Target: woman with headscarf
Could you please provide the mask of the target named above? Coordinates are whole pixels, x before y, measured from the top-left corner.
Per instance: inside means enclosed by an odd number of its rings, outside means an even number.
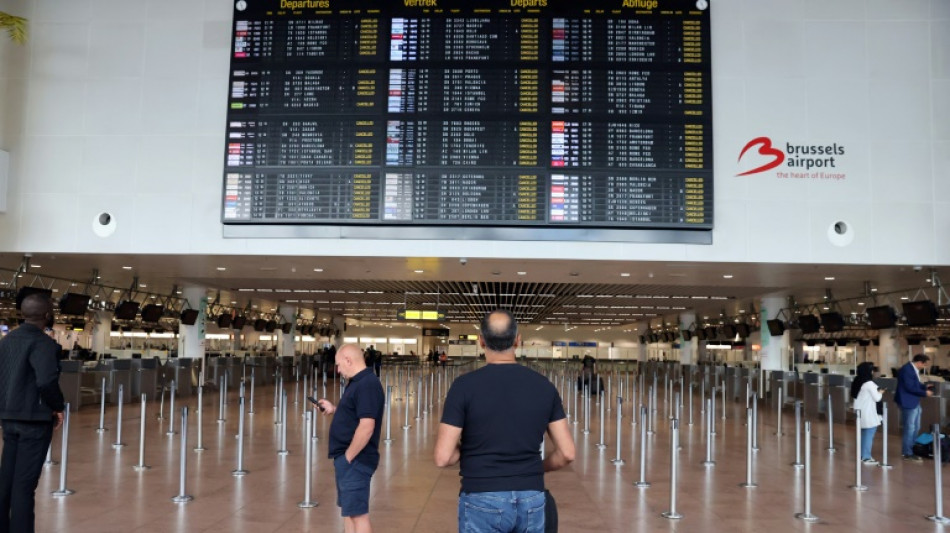
[[[877,411],[877,402],[881,401],[883,390],[873,381],[874,367],[871,362],[865,362],[858,365],[855,378],[852,383],[851,395],[854,400],[853,406],[855,410],[860,412],[861,436],[861,454],[862,462],[867,465],[877,465],[878,461],[872,458],[871,451],[874,435],[878,426],[883,422]]]

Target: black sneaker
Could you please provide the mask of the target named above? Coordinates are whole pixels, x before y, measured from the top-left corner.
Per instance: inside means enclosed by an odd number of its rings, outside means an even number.
[[[923,462],[923,460],[921,457],[914,455],[905,455],[904,454],[903,459],[907,461],[918,462]]]

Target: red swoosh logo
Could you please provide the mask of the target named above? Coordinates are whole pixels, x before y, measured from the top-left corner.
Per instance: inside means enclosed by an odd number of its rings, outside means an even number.
[[[780,150],[773,147],[770,137],[758,137],[747,143],[740,153],[738,160],[740,160],[747,151],[755,146],[759,146],[758,153],[764,156],[773,156],[773,160],[757,168],[738,174],[736,176],[744,176],[769,170],[781,165],[785,159],[785,154]]]

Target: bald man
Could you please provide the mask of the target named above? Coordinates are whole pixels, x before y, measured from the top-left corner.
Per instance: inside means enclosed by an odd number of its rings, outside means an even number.
[[[2,424],[4,445],[0,465],[0,533],[35,531],[34,496],[46,454],[51,442],[53,431],[61,425],[64,417],[64,398],[59,386],[58,344],[43,331],[52,325],[54,316],[52,302],[46,293],[27,295],[20,307],[25,322],[0,341],[0,420]]]
[[[548,379],[534,371],[517,363],[515,349],[520,343],[517,324],[510,312],[500,309],[486,315],[481,322],[480,344],[485,353],[486,366],[456,378],[448,392],[434,450],[434,459],[437,466],[444,467],[460,462],[461,488],[458,505],[458,527],[460,532],[544,532],[554,525],[545,523],[544,473],[562,468],[574,460],[575,448],[558,392]],[[542,460],[540,450],[545,432],[550,438],[553,450]]]
[[[335,355],[339,374],[348,380],[338,407],[326,399],[318,399],[318,405],[325,415],[335,414],[331,423],[329,434],[328,457],[333,460],[336,474],[337,502],[343,514],[345,533],[371,533],[372,529],[369,517],[369,495],[371,478],[379,463],[378,446],[385,399],[382,386],[377,376],[366,366],[362,351],[357,345],[348,344],[341,347]]]

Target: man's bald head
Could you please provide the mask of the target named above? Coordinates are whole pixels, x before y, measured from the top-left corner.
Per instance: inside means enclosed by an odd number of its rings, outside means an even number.
[[[339,348],[336,354],[336,361],[341,373],[348,379],[352,377],[367,367],[363,355],[362,350],[359,346],[352,344],[345,344]]]
[[[53,304],[51,299],[46,293],[35,293],[26,297],[21,304],[21,313],[26,320],[32,322],[41,321],[45,323],[48,317],[53,316]]]
[[[516,321],[509,311],[502,309],[498,309],[486,315],[481,322],[481,334],[482,340],[486,349],[496,352],[506,352],[510,350],[515,346],[518,335],[518,330]]]

